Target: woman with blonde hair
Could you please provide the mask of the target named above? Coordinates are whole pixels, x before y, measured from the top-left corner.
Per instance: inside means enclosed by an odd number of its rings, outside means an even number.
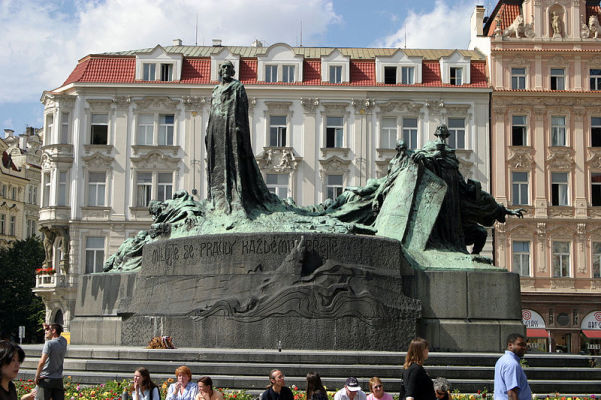
[[[428,359],[429,352],[428,343],[425,339],[417,337],[411,341],[406,355],[403,372],[403,377],[406,400],[433,400],[436,398],[432,381],[423,367],[424,362]]]
[[[393,400],[392,395],[384,391],[383,383],[379,377],[372,377],[369,382],[369,388],[371,393],[367,396],[367,400]]]
[[[181,366],[175,370],[177,381],[169,386],[167,395],[165,400],[194,400],[198,392],[198,385],[191,381],[192,376],[191,371],[187,366]]]

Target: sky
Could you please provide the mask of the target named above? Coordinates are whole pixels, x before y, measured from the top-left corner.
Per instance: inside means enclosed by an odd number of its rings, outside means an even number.
[[[13,129],[17,135],[23,133],[26,126],[42,127],[43,107],[40,102],[43,91],[58,88],[80,60],[88,54],[172,45],[173,39],[182,39],[184,45],[210,45],[212,39],[221,39],[224,45],[249,45],[257,38],[265,45],[283,42],[293,46],[303,46],[353,47],[468,48],[470,17],[476,4],[483,4],[488,10],[497,3],[490,0],[378,0],[371,2],[363,0],[92,0],[0,0],[0,47],[2,54],[0,62],[0,137],[5,129]]]

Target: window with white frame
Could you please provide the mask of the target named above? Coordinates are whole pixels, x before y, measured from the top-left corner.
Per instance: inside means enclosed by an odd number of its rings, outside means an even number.
[[[596,207],[601,206],[601,173],[591,173],[591,205]]]
[[[524,276],[526,277],[530,276],[530,241],[512,241],[512,271],[519,274],[520,276]]]
[[[601,90],[601,69],[590,69],[590,90]]]
[[[103,271],[104,256],[105,248],[105,237],[91,237],[86,237],[85,244],[85,273],[95,273]]]
[[[277,116],[273,115],[275,116],[270,116],[270,129],[269,146],[276,147],[286,147],[287,116]]]
[[[343,175],[328,175],[326,182],[326,197],[333,200],[343,193]]]
[[[36,225],[36,221],[32,219],[28,219],[27,222],[27,237],[32,237],[36,235],[37,234]]]
[[[526,69],[524,68],[511,68],[511,85],[512,89],[517,90],[521,90],[525,89],[526,75]]]
[[[0,214],[0,235],[4,235],[6,231],[6,214]]]
[[[551,85],[551,90],[565,90],[565,73],[564,69],[560,68],[552,68],[551,71],[550,80],[551,78],[550,87]]]
[[[397,136],[397,119],[393,117],[391,118],[387,117],[382,119],[380,138],[380,143],[379,147],[385,149],[394,149]]]
[[[295,82],[295,66],[293,65],[283,65],[282,68],[282,82],[288,83],[292,83]]]
[[[569,206],[568,185],[568,172],[552,172],[551,174],[552,206]]]
[[[37,197],[38,192],[38,188],[35,186],[31,185],[29,186],[28,195],[28,200],[29,204],[38,204]]]
[[[11,199],[13,200],[17,200],[17,189],[16,187],[12,187],[11,190]]]
[[[143,63],[143,80],[148,81],[152,81],[156,80],[156,64],[154,63]]]
[[[512,118],[512,146],[527,146],[527,117],[523,115],[513,115]]]
[[[404,66],[402,67],[401,68],[401,83],[404,84],[413,84],[415,83],[414,79],[414,75],[415,67]]]
[[[161,71],[160,80],[163,81],[172,81],[173,79],[173,64],[169,63],[164,63],[160,65],[160,73]]]
[[[570,277],[570,242],[558,241],[552,241],[552,259],[553,277]]]
[[[45,172],[43,176],[44,191],[43,194],[43,207],[49,207],[50,203],[50,199],[51,177],[51,173],[49,172]]]
[[[594,147],[601,147],[601,117],[591,117],[591,146]]]
[[[58,176],[58,188],[57,186],[58,191],[57,206],[66,206],[68,202],[68,171],[59,171]]]
[[[138,117],[137,138],[136,143],[139,145],[153,145],[154,121],[154,116],[151,114],[139,114]]]
[[[278,78],[277,79],[277,74],[278,66],[276,65],[265,65],[265,82],[277,82]]]
[[[106,172],[88,172],[88,198],[87,205],[91,207],[100,207],[105,205],[106,181]]]
[[[158,177],[157,179],[158,183],[157,194],[159,201],[171,200],[173,197],[173,174],[170,172],[166,173],[158,173]]]
[[[44,145],[48,145],[51,144],[51,139],[54,117],[53,119],[53,114],[47,114],[46,119],[46,124],[44,141]]]
[[[418,123],[417,118],[403,118],[403,122],[402,131],[403,140],[408,149],[417,149],[418,127]]]
[[[512,205],[529,205],[529,189],[528,172],[521,172],[514,171],[512,174]]]
[[[331,65],[329,68],[329,83],[337,84],[342,82],[342,66]]]
[[[2,197],[6,198],[7,185],[6,187],[6,185],[2,185],[1,188],[0,192]]]
[[[16,232],[16,216],[10,216],[9,232],[9,236],[15,236]]]
[[[152,172],[138,172],[136,175],[136,205],[139,207],[147,207],[152,199]]]
[[[326,148],[339,148],[343,147],[344,132],[343,125],[343,117],[334,117],[328,116],[326,119]]]
[[[552,120],[551,143],[552,146],[566,146],[566,116],[552,116]]]
[[[592,277],[595,278],[601,278],[601,242],[593,242],[592,245]]]
[[[90,144],[100,145],[104,145],[108,144],[108,114],[95,114],[95,113],[91,115],[91,131]]]
[[[385,66],[384,69],[384,83],[387,84],[396,84],[397,82],[397,67],[393,66]]]
[[[453,85],[458,85],[456,86],[462,85],[462,80],[463,68],[461,67],[450,67],[450,84]]]
[[[465,149],[465,118],[448,118],[448,128],[450,135],[448,139],[448,145],[455,149]]]
[[[266,184],[269,191],[276,194],[279,198],[284,199],[288,198],[289,176],[288,174],[267,174],[266,179]]]
[[[67,112],[62,112],[61,115],[61,119],[60,140],[60,144],[68,144],[69,142],[69,113]]]
[[[167,145],[172,146],[174,142],[174,114],[159,115],[158,145]]]

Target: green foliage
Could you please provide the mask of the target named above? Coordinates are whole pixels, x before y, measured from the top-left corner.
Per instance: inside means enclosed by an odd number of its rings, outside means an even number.
[[[35,269],[41,266],[44,258],[44,251],[41,241],[35,237],[24,240],[17,241],[9,248],[0,250],[0,282],[2,282],[2,289],[0,293],[0,332],[3,336],[18,340],[18,326],[22,325],[26,327],[26,337],[24,342],[40,342],[44,339],[40,328],[43,321],[45,309],[42,300],[33,294],[31,289],[35,287]]]

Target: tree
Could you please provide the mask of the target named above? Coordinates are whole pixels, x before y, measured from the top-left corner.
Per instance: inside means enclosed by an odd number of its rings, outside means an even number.
[[[32,237],[25,240],[20,240],[13,243],[12,247],[0,250],[0,282],[2,288],[0,292],[0,332],[2,336],[16,340],[18,336],[18,326],[22,325],[26,327],[26,342],[40,342],[43,338],[40,328],[44,318],[45,309],[42,300],[33,294],[32,289],[35,285],[35,269],[41,266],[44,259],[43,245],[39,239]]]

